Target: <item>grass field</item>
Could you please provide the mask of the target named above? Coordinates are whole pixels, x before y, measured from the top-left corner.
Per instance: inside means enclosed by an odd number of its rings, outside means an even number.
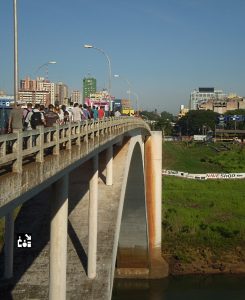
[[[234,144],[230,144],[224,148],[223,144],[211,144],[193,143],[189,144],[184,142],[175,143],[171,142],[165,142],[163,145],[163,168],[195,173],[220,172],[245,172],[245,148],[240,145]],[[225,148],[228,147],[229,149]]]
[[[209,248],[212,252],[212,255],[218,255],[222,252],[245,248],[245,180],[210,180],[200,181],[188,179],[165,176],[163,178],[163,247],[165,251],[170,253],[181,260],[188,262],[194,254],[189,249]],[[244,150],[236,146],[229,151],[217,152],[204,145],[194,145],[187,147],[187,144],[175,143],[164,143],[163,166],[164,168],[196,173],[209,172],[236,171],[245,172]],[[228,163],[232,161],[233,165]]]
[[[237,245],[245,242],[245,211],[244,190],[245,180],[207,181],[200,181],[171,177],[164,177],[163,182],[164,189],[163,190],[163,216],[164,214],[163,226],[166,240],[175,243],[176,239],[180,242],[189,243],[196,246],[207,246],[213,248],[222,248]]]

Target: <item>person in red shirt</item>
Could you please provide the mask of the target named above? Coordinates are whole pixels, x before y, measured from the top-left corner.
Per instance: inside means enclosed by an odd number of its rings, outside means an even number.
[[[103,119],[104,117],[104,111],[102,107],[100,107],[98,111],[98,117],[99,119]]]

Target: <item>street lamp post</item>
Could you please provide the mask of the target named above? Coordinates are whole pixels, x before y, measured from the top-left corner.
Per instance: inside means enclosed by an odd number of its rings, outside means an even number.
[[[112,77],[111,66],[111,62],[109,57],[106,52],[102,49],[101,49],[89,44],[85,44],[84,47],[84,48],[91,49],[91,48],[99,51],[106,57],[108,64],[109,72],[108,89],[109,98],[110,106],[110,110],[112,110],[111,103],[111,81]]]
[[[131,99],[131,94],[135,95],[136,99],[136,111],[138,112],[139,109],[138,108],[139,97],[138,96],[136,93],[132,91],[132,86],[128,79],[121,76],[117,74],[115,74],[114,77],[116,78],[120,78],[124,80],[128,85],[129,88],[127,92],[129,95],[129,102]]]
[[[49,64],[56,64],[56,61],[51,61],[47,62],[38,67],[35,73],[36,75],[42,67],[46,67],[46,78],[48,81],[48,68]]]
[[[50,61],[48,62],[47,62],[38,67],[35,73],[35,77],[36,76],[38,72],[42,67],[46,67],[46,80],[48,80],[48,68],[49,64],[56,64],[56,61]],[[36,79],[35,92],[35,102],[36,104],[36,99],[37,85],[37,81]]]
[[[129,102],[131,100],[131,96],[130,98],[131,92],[131,86],[132,88],[131,84],[128,79],[121,76],[117,74],[115,74],[114,77],[116,78],[120,78],[124,80],[128,85],[129,88],[127,93],[129,94]]]
[[[139,99],[138,94],[135,93],[135,92],[131,92],[135,95],[136,99],[136,111],[139,112]]]
[[[17,14],[17,5],[16,0],[14,0],[13,3],[14,21],[14,98],[15,104],[18,100],[18,31]]]

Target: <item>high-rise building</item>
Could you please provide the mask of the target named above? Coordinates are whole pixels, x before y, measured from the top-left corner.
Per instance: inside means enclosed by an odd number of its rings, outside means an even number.
[[[58,82],[55,86],[55,103],[57,103],[59,105],[63,105],[63,104],[67,105],[68,103],[68,86],[65,84],[61,82]]]
[[[211,87],[199,87],[198,90],[196,88],[195,90],[191,92],[190,98],[189,109],[193,110],[197,110],[199,105],[201,105],[211,99],[222,99],[226,97],[227,95],[221,90],[215,90],[215,88]]]
[[[90,94],[92,94],[96,93],[96,79],[91,77],[85,77],[83,80],[83,101],[85,101],[85,98],[89,98],[90,96]]]
[[[244,109],[245,107],[245,99],[241,97],[237,96],[233,97],[228,97],[221,99],[211,99],[204,103],[199,105],[198,109],[201,110],[211,110],[220,114],[223,114],[229,111],[240,109]]]
[[[33,105],[37,103],[40,104],[42,104],[46,106],[50,104],[51,102],[50,96],[50,92],[48,91],[26,91],[22,90],[18,92],[19,96],[19,99],[23,104],[32,103]]]
[[[81,94],[79,90],[73,90],[71,94],[71,102],[76,103],[80,103],[81,101]]]
[[[20,80],[20,84],[19,97],[21,101],[26,102],[30,102],[34,104],[37,103],[41,103],[45,105],[47,105],[51,103],[54,104],[55,96],[55,84],[47,80],[43,77],[37,77],[36,80],[32,80],[31,78],[27,77],[23,80]]]

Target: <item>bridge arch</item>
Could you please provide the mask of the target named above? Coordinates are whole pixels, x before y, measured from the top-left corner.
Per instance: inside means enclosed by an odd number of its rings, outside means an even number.
[[[161,134],[158,132],[151,132],[151,136],[147,136],[143,137],[136,132],[131,138],[127,153],[124,162],[125,166],[120,198],[120,202],[118,208],[117,224],[114,241],[113,258],[114,262],[112,266],[117,268],[111,272],[115,277],[130,278],[159,278],[166,277],[168,273],[168,266],[161,256],[161,208],[158,212],[161,201],[161,176],[157,179],[158,187],[152,185],[156,175],[159,177],[159,170],[161,170],[161,160],[157,160],[153,153],[153,149],[161,155]],[[157,204],[152,202],[158,201]]]
[[[146,200],[145,187],[144,164],[144,142],[139,134],[135,136],[131,137],[128,151],[125,163],[124,177],[122,182],[122,186],[118,211],[117,223],[117,227],[114,244],[114,260],[117,254],[116,264],[117,268],[116,272],[119,276],[122,275],[128,276],[130,272],[136,273],[146,272],[149,268],[148,245],[148,232],[147,219]]]

